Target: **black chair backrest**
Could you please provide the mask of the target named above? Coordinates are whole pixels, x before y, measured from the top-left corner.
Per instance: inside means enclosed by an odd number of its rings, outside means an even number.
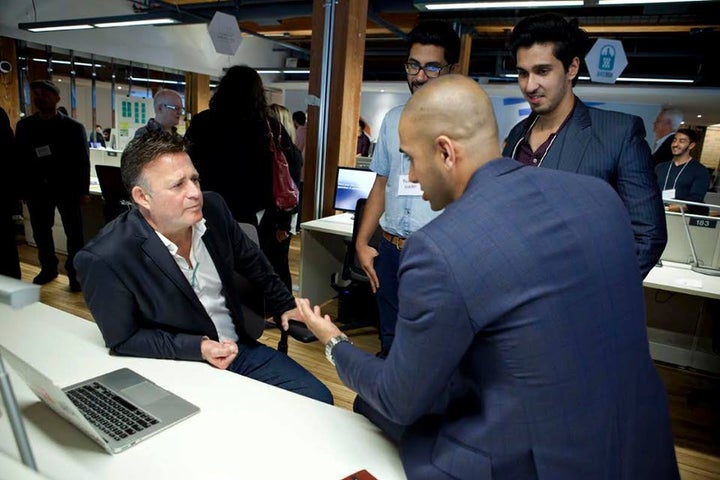
[[[95,165],[96,174],[103,196],[107,202],[115,202],[120,203],[123,201],[130,201],[130,197],[122,182],[120,167],[104,165]]]

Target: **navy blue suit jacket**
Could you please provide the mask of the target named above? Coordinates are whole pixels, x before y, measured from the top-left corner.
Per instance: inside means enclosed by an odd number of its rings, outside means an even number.
[[[561,129],[542,163],[542,167],[561,170],[594,176],[603,179],[613,187],[623,201],[631,219],[636,245],[636,251],[643,279],[659,259],[667,242],[664,208],[653,169],[649,164],[650,151],[646,141],[644,125],[639,117],[616,112],[587,107],[583,102],[576,98],[575,108],[567,124]],[[524,136],[537,115],[533,113],[527,118],[514,127],[508,136],[503,155],[511,158],[517,144]],[[565,201],[572,203],[578,200],[569,196]]]
[[[394,344],[385,362],[344,342],[337,345],[333,352],[340,378],[387,419],[408,426],[399,446],[408,479],[438,479],[657,480],[678,478],[666,395],[649,353],[642,286],[628,214],[617,196],[606,183],[591,177],[523,166],[510,159],[497,159],[477,170],[462,197],[447,207],[444,213],[407,239],[399,270],[399,312]]]
[[[216,328],[191,286],[162,242],[135,207],[109,224],[76,255],[74,262],[87,304],[103,335],[106,344],[114,353],[135,356],[192,360],[201,360],[200,344],[203,336],[218,340]],[[258,246],[243,233],[221,197],[216,193],[204,192],[203,212],[207,229],[202,238],[219,274],[224,288],[223,292],[241,343],[252,341],[260,336],[264,325],[260,322],[250,322],[242,313],[242,299],[237,289],[238,274],[243,276],[262,291],[270,314],[279,314],[295,307],[294,298],[275,273]]]

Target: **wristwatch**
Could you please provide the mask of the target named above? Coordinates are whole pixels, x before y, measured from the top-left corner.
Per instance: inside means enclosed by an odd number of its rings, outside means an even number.
[[[333,348],[338,344],[344,342],[352,343],[348,337],[344,334],[340,334],[330,339],[325,346],[325,354],[328,361],[334,366],[335,364],[332,354]]]

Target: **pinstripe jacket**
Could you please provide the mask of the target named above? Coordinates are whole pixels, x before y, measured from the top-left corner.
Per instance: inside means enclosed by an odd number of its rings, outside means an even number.
[[[657,262],[663,252],[667,239],[663,204],[653,169],[650,165],[650,150],[645,139],[645,131],[641,118],[631,115],[589,107],[577,98],[572,116],[564,128],[560,131],[544,159],[542,167],[595,176],[608,182],[620,196],[630,216],[634,234],[637,254],[643,279]],[[508,136],[503,155],[510,157],[537,115],[533,113],[513,128]],[[575,199],[566,199],[572,203]]]

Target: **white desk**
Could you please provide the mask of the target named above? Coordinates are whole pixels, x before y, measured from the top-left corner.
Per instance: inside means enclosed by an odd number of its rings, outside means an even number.
[[[331,274],[341,271],[344,258],[347,247],[346,242],[351,241],[353,226],[353,214],[346,213],[301,223],[301,247],[299,281],[299,290],[300,296],[309,298],[313,304],[320,304],[338,295],[330,286]]]
[[[648,309],[648,333],[651,354],[654,359],[716,373],[720,373],[720,356],[712,352],[710,340],[702,331],[702,319],[711,316],[705,311],[708,299],[720,300],[720,277],[705,275],[692,271],[688,265],[671,262],[663,262],[663,266],[653,268],[644,281],[643,287],[688,295],[700,298],[678,298],[677,305],[661,302],[656,306],[652,295],[646,295],[646,305]],[[677,325],[679,321],[684,328],[680,331],[669,328],[659,328],[652,326],[656,323],[666,324],[670,321]],[[653,308],[659,318],[653,318]]]
[[[121,367],[129,367],[200,407],[200,413],[117,455],[109,455],[92,441],[41,403],[9,366],[12,381],[38,467],[44,476],[55,479],[237,479],[339,479],[364,468],[381,480],[405,478],[396,447],[362,416],[257,382],[235,374],[215,369],[205,363],[110,356],[94,324],[40,303],[16,311],[0,304],[0,342],[63,386]],[[7,417],[0,418],[0,452],[20,461]]]

